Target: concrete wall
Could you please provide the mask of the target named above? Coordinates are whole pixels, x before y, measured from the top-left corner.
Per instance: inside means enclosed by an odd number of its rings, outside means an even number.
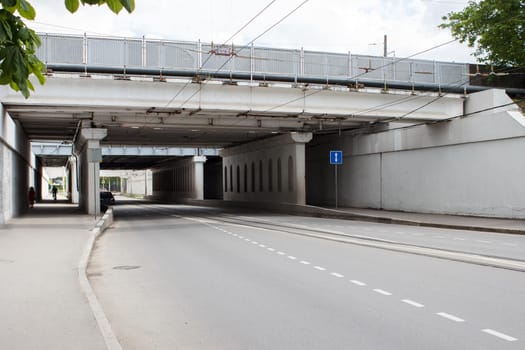
[[[196,157],[188,157],[176,161],[159,169],[152,169],[153,177],[153,198],[166,201],[177,201],[181,199],[193,198],[196,199],[201,192],[203,193],[203,188],[198,189],[197,172],[197,168],[194,160]],[[199,158],[203,158],[204,161],[206,157],[198,157]],[[200,174],[202,179],[203,175],[204,174]]]
[[[32,167],[29,141],[22,129],[5,111],[0,104],[0,172],[1,176],[0,183],[0,224],[3,224],[13,217],[21,215],[28,210],[28,204],[27,193],[30,182],[30,168]]]
[[[374,133],[324,137],[314,139],[307,149],[307,200],[309,204],[324,205],[333,205],[335,200],[334,179],[334,168],[328,164],[328,152],[332,149],[341,149],[344,153],[344,163],[339,172],[339,205],[344,206],[420,212],[460,214],[516,218],[525,218],[525,155],[525,118],[515,106],[495,108],[512,102],[501,90],[491,90],[469,95],[465,102],[465,113],[467,117],[455,119],[451,121]]]
[[[274,202],[300,204],[305,204],[305,143],[311,140],[311,134],[289,133],[239,146],[225,149],[220,152],[223,157],[223,196],[225,200],[264,202]]]

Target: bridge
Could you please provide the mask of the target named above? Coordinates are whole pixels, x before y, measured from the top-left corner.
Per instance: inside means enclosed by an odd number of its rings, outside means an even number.
[[[295,205],[333,203],[331,170],[324,160],[328,148],[344,149],[342,201],[346,205],[408,210],[455,212],[483,215],[523,216],[522,205],[515,201],[508,202],[500,192],[495,198],[470,199],[452,203],[445,197],[436,207],[431,198],[437,191],[451,192],[457,186],[444,170],[428,168],[429,180],[442,185],[432,189],[425,180],[412,178],[414,170],[419,168],[425,152],[436,152],[443,167],[455,166],[458,174],[479,167],[478,163],[465,170],[449,152],[458,145],[483,153],[479,146],[498,141],[508,155],[509,140],[523,142],[522,116],[503,91],[484,91],[484,87],[471,85],[469,64],[394,58],[256,47],[217,46],[211,43],[153,40],[142,38],[119,38],[41,34],[42,44],[37,54],[47,67],[47,83],[36,90],[28,100],[4,87],[2,91],[2,140],[4,172],[20,174],[13,182],[3,180],[3,211],[6,218],[24,211],[28,167],[39,176],[41,168],[53,163],[57,158],[44,152],[32,160],[29,141],[53,141],[71,144],[74,156],[66,156],[71,179],[78,179],[78,201],[88,213],[98,213],[98,181],[100,168],[151,168],[153,172],[153,196],[159,200],[206,199],[205,187],[214,188],[212,197],[232,201],[283,203]],[[506,165],[474,184],[465,178],[460,181],[467,188],[457,193],[458,198],[484,187],[491,176],[509,177]],[[143,147],[156,152],[161,149],[198,149],[195,154],[148,154]],[[425,192],[422,202],[398,191],[408,186],[412,195],[421,190]],[[402,164],[408,171],[409,176],[397,168]],[[467,151],[463,160],[473,158]],[[215,150],[207,155],[204,149]]]

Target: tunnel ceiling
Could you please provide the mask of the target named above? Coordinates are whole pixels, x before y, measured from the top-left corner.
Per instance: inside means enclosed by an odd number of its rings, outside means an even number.
[[[102,144],[113,145],[148,145],[171,146],[212,147],[220,148],[268,137],[278,133],[294,131],[313,131],[342,128],[357,128],[369,123],[361,121],[341,121],[329,116],[273,114],[262,114],[254,115],[247,111],[243,113],[207,110],[179,110],[152,108],[148,109],[132,108],[83,108],[71,106],[63,106],[19,104],[4,104],[11,117],[20,123],[30,140],[47,140],[72,141],[80,122],[85,119],[90,120],[92,127],[105,128],[109,131]]]

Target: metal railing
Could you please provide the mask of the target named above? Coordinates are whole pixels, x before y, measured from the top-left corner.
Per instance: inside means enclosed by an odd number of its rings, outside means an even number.
[[[459,86],[468,84],[469,64],[442,62],[436,61],[335,53],[251,46],[247,47],[221,46],[199,42],[157,40],[141,38],[124,38],[51,34],[41,33],[42,45],[37,51],[37,56],[47,65],[98,67],[107,68],[157,70],[162,76],[162,71],[173,71],[212,73],[217,71],[262,76],[267,75],[297,78],[301,77],[323,79],[348,79],[373,82],[419,84],[442,86]]]

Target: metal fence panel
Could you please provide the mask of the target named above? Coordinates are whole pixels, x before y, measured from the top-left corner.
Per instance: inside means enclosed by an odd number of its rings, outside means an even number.
[[[123,67],[125,64],[125,41],[117,39],[95,38],[87,38],[87,61],[88,65],[92,65],[116,67]]]
[[[354,56],[352,61],[354,76],[359,80],[384,80],[384,72],[382,68],[384,65],[384,61],[382,57],[366,56]]]
[[[254,71],[259,74],[263,73],[294,76],[298,76],[299,71],[300,52],[296,50],[288,50],[254,47]]]
[[[138,68],[143,66],[142,57],[142,40],[133,40],[127,39],[125,42],[125,58],[126,66],[131,67],[136,67]]]
[[[468,65],[466,64],[443,63],[439,63],[440,83],[444,85],[457,85],[459,86],[463,84],[468,84],[469,80],[468,71]]]
[[[436,83],[435,66],[433,62],[423,61],[412,61],[412,81],[416,83]]]
[[[36,53],[37,57],[45,63],[60,64],[83,64],[83,37],[75,37],[55,35],[40,35],[42,42],[41,47],[37,49]]]

